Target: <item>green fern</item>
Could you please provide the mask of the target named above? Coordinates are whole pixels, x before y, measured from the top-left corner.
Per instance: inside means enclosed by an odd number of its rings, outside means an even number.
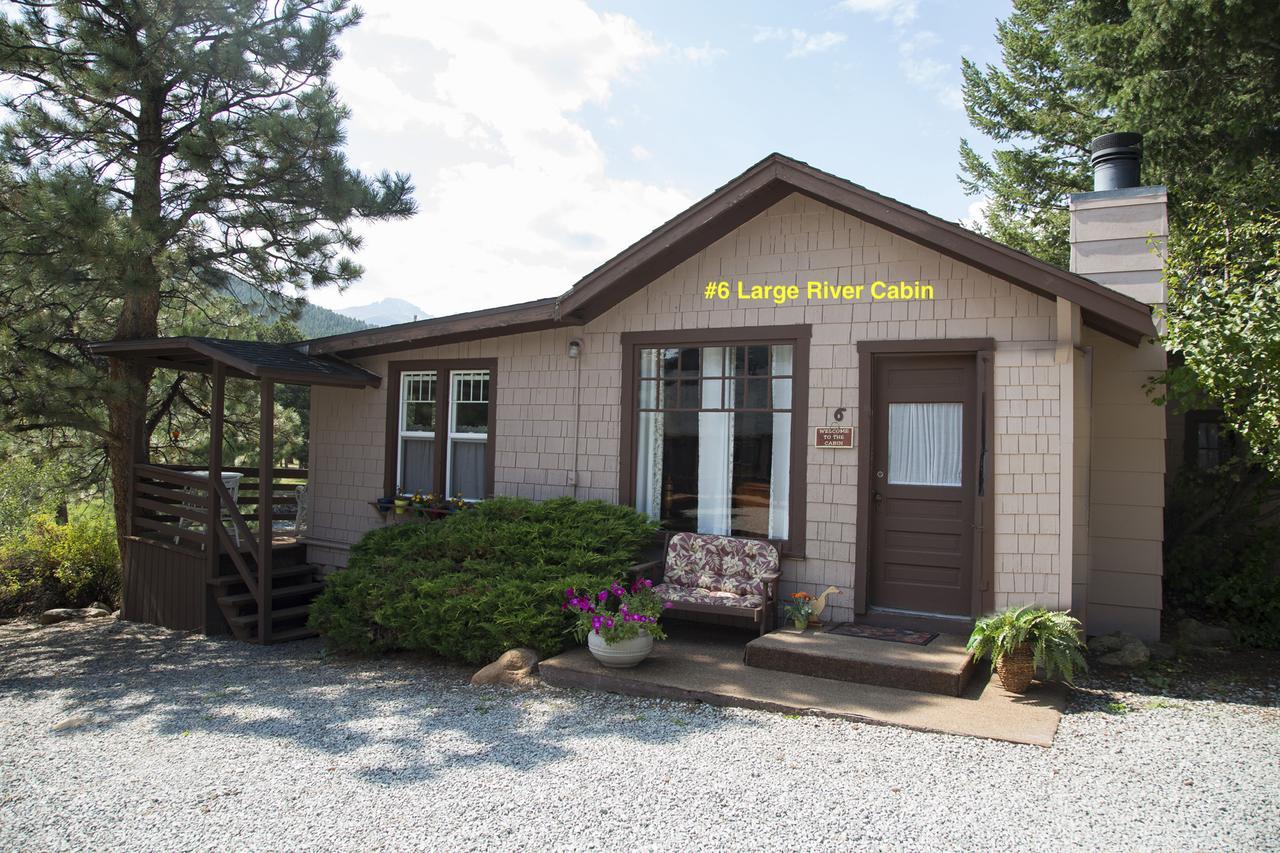
[[[1052,680],[1059,679],[1071,685],[1077,672],[1088,670],[1083,653],[1085,646],[1081,639],[1081,623],[1065,612],[1048,610],[1037,606],[1024,606],[1010,609],[977,620],[966,648],[975,661],[990,656],[993,669],[1004,658],[1025,642],[1031,646],[1036,667],[1043,668],[1047,679]]]

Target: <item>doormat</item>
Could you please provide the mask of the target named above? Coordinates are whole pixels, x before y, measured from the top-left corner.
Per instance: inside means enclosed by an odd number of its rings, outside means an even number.
[[[896,628],[866,625],[847,622],[842,622],[828,629],[827,633],[917,645],[926,645],[938,636],[938,633],[905,630]]]

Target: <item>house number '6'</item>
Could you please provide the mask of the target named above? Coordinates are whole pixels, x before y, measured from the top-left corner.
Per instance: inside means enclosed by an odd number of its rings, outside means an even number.
[[[846,407],[841,407],[835,409],[832,416],[834,421],[838,422],[842,422],[846,411]]]

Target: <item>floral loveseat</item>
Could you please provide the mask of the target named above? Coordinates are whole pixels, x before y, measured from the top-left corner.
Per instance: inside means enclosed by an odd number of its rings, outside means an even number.
[[[735,615],[750,618],[762,634],[771,629],[780,573],[778,552],[775,546],[767,541],[682,532],[670,536],[666,545],[664,562],[641,567],[656,575],[661,568],[661,581],[653,588],[663,599],[671,603],[671,612]]]

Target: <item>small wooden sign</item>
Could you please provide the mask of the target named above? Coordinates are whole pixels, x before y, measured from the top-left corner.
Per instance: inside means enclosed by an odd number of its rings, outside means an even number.
[[[853,448],[853,427],[836,426],[838,427],[815,427],[815,446],[831,448]]]

